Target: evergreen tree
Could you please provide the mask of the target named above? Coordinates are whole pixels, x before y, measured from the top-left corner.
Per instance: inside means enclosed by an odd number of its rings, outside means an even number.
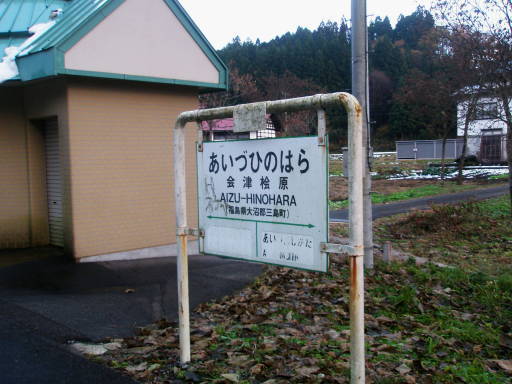
[[[400,79],[406,71],[406,64],[401,49],[395,46],[391,40],[391,38],[386,35],[378,39],[374,44],[373,50],[370,55],[370,61],[372,68],[386,73],[392,80],[395,85],[398,85]]]
[[[345,91],[350,93],[351,81],[351,53],[350,30],[346,20],[339,23],[329,21],[321,23],[315,31],[300,27],[293,33],[289,32],[268,42],[242,41],[238,36],[218,53],[234,72],[236,90],[220,98],[224,102],[237,100],[254,101],[252,97],[275,98],[293,97],[316,93],[319,89],[325,92]],[[417,76],[428,79],[439,78],[437,74],[442,73],[444,63],[435,60],[437,48],[428,37],[435,28],[433,16],[422,7],[418,7],[411,15],[401,16],[394,30],[388,17],[376,17],[369,25],[370,71],[370,111],[375,143],[387,148],[394,146],[394,139],[438,138],[427,110],[423,102],[407,102],[401,97]],[[346,117],[341,111],[332,111],[328,122],[332,145],[338,147],[346,144]],[[248,82],[248,92],[244,92],[244,81]]]
[[[423,36],[433,28],[435,24],[433,16],[423,7],[418,7],[415,12],[408,16],[400,15],[394,31],[394,41],[403,40],[409,49],[417,49],[419,43]]]
[[[375,20],[371,22],[368,28],[369,41],[373,41],[385,36],[391,39],[393,35],[393,29],[390,22],[389,18],[387,16],[383,19],[378,15]]]

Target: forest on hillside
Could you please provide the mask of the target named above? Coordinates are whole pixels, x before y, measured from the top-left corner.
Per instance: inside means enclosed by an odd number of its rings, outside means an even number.
[[[419,6],[416,11],[407,16],[401,16],[393,29],[388,17],[376,17],[368,27],[370,95],[370,115],[373,147],[378,150],[393,149],[395,140],[420,139],[436,139],[444,137],[456,137],[456,104],[450,96],[469,80],[460,78],[460,67],[446,57],[453,57],[454,45],[446,46],[446,36],[436,24],[432,14]],[[202,105],[208,107],[302,96],[323,92],[351,91],[351,40],[349,24],[343,20],[339,22],[324,22],[313,32],[303,27],[264,43],[257,41],[242,41],[237,37],[218,53],[230,68],[230,91],[202,96]],[[306,113],[295,116],[282,116],[278,118],[282,129],[289,134],[315,133],[315,117]],[[328,121],[331,147],[336,149],[346,144],[346,120],[341,111],[330,111]]]

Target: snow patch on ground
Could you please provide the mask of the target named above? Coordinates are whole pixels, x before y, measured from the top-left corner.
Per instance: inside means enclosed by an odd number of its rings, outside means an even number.
[[[29,28],[29,32],[34,34],[17,47],[13,46],[5,48],[5,55],[0,63],[0,83],[2,83],[17,76],[19,73],[15,60],[17,56],[26,52],[31,48],[33,43],[39,36],[45,32],[55,24],[55,21],[48,21],[50,22],[37,24]]]
[[[463,173],[464,178],[468,179],[483,178],[487,178],[492,176],[509,174],[508,167],[492,166],[494,167],[470,167],[464,168]],[[390,180],[407,180],[434,179],[440,179],[440,174],[425,174],[420,170],[413,170],[406,174],[400,174],[392,175],[387,178]],[[446,171],[445,179],[453,179],[457,178],[458,174],[458,170],[451,170],[452,169]]]
[[[396,152],[374,152],[373,155],[374,158],[377,158],[389,156],[395,156],[396,158]],[[337,153],[339,154],[329,154],[330,161],[331,160],[343,160],[343,154],[341,153]]]

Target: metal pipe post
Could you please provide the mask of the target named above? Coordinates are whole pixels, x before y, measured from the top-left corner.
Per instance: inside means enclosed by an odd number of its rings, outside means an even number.
[[[324,145],[328,144],[326,143],[325,142],[325,138],[327,130],[326,125],[326,115],[325,110],[321,109],[318,109],[317,112],[317,132],[319,143],[319,144]]]
[[[357,103],[353,108],[348,109],[349,125],[349,133],[348,140],[350,160],[349,165],[349,211],[350,243],[355,251],[350,256],[350,331],[350,350],[351,384],[363,384],[365,380],[365,351],[364,328],[364,224],[363,192],[365,188],[362,183],[365,165],[365,158],[364,148],[361,144],[363,140],[362,110]]]
[[[175,127],[174,134],[174,173],[176,216],[177,240],[178,251],[177,264],[179,319],[180,360],[183,365],[187,363],[191,360],[190,345],[189,297],[188,270],[187,231],[186,183],[185,150],[185,121],[178,120]]]

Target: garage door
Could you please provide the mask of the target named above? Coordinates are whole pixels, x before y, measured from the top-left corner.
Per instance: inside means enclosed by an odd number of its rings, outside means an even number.
[[[45,121],[45,144],[46,166],[47,191],[48,207],[49,229],[50,244],[61,247],[64,245],[63,226],[61,174],[58,126],[57,119],[50,119]]]

